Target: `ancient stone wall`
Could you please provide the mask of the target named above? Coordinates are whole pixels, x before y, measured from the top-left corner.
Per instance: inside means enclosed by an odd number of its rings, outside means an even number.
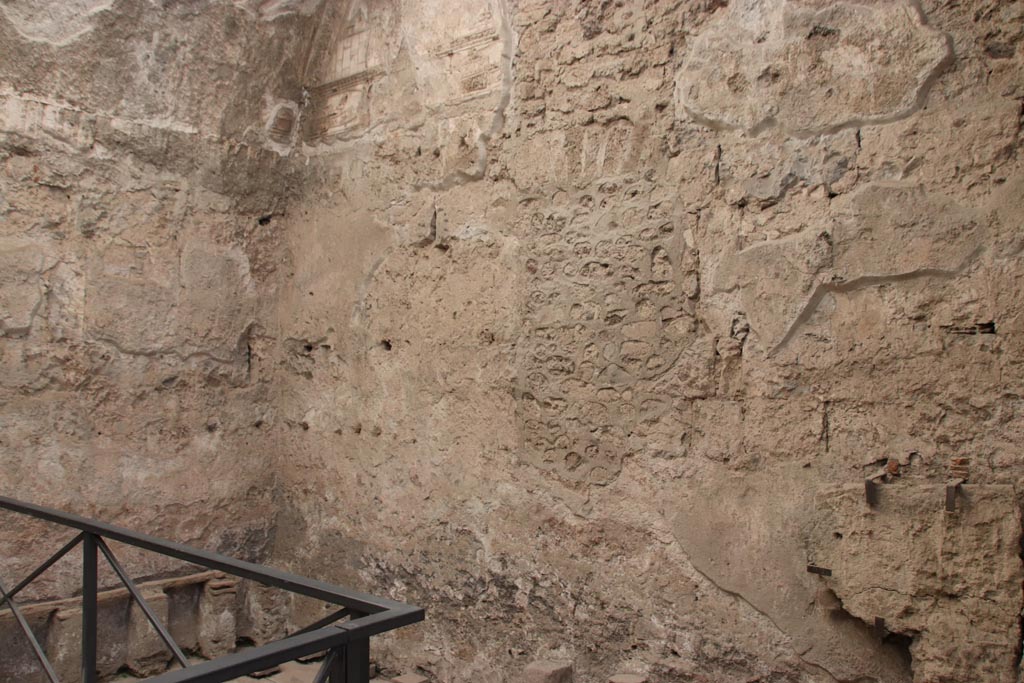
[[[294,178],[270,133],[276,103],[263,95],[271,90],[302,99],[298,80],[309,19],[303,8],[261,7],[256,3],[150,2],[146,0],[17,1],[0,3],[0,493],[124,524],[143,531],[244,556],[264,557],[273,527],[273,451],[263,426],[270,414],[267,385],[257,361],[263,345],[258,310],[276,278],[280,218]],[[9,586],[61,545],[69,534],[0,512],[0,577]],[[79,587],[79,569],[71,559],[45,574],[27,596],[31,598],[65,597]],[[135,576],[155,576],[178,567],[156,555],[123,553]]]
[[[446,683],[515,682],[536,659],[571,661],[582,683],[625,672],[668,681],[1018,681],[1021,645],[1022,293],[1024,4],[997,0],[255,0],[201,3],[140,0],[0,1],[0,261],[0,490],[271,563],[426,606],[428,622],[376,640],[374,656],[387,671],[415,672]],[[39,553],[37,529],[0,526],[0,570],[18,574]],[[75,577],[57,572],[36,597],[67,595]],[[154,575],[174,568],[130,556],[133,573]],[[307,624],[321,606],[297,601],[290,620]]]
[[[575,661],[577,680],[600,681],[617,672],[645,673],[651,681],[1016,681],[1020,648],[1021,304],[1023,6],[1013,2],[754,0],[473,1],[356,0],[328,4],[310,62],[302,148],[311,175],[287,222],[293,275],[278,305],[273,336],[281,341],[277,407],[289,464],[277,555],[296,566],[427,606],[428,622],[384,641],[381,661],[443,681],[512,681],[535,658]]]

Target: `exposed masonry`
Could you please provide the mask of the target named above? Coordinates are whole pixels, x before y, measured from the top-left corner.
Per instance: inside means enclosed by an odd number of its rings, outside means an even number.
[[[149,605],[181,648],[197,656],[212,658],[234,651],[238,640],[251,630],[247,617],[246,585],[219,572],[209,571],[160,580],[146,581],[137,586]],[[102,634],[98,656],[99,671],[104,678],[125,672],[141,677],[151,676],[166,670],[171,661],[170,654],[126,589],[100,590],[98,597],[98,624]],[[39,634],[56,673],[61,680],[73,680],[80,675],[81,637],[81,598],[69,598],[27,605],[22,614],[35,632]],[[20,636],[18,626],[8,610],[0,619],[0,636],[10,649],[6,649],[2,672],[7,680],[34,680],[38,673],[37,663],[29,650],[15,646]]]
[[[1021,297],[1024,176],[1019,156],[1024,117],[1024,12],[1016,3],[792,0],[549,2],[545,0],[251,0],[215,3],[199,14],[186,4],[131,1],[32,2],[0,7],[0,121],[0,490],[236,553],[427,606],[426,624],[380,641],[374,655],[384,671],[451,683],[551,680],[742,681],[1017,682],[1021,647]],[[319,616],[319,606],[250,595],[245,607],[262,626],[243,636],[256,641]],[[35,531],[0,529],[0,573],[30,566]],[[37,598],[64,598],[76,577],[56,571]],[[174,571],[133,557],[141,576]]]

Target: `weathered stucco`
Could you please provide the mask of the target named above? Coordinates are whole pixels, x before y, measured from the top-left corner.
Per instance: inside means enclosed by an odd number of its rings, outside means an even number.
[[[295,89],[301,60],[289,56],[299,52],[304,29],[301,14],[269,24],[243,7],[119,0],[115,2],[35,2],[0,2],[0,463],[0,489],[5,494],[100,517],[145,530],[254,557],[265,556],[273,526],[274,465],[263,424],[270,412],[269,393],[255,359],[262,345],[258,310],[278,270],[276,228],[294,174],[277,153],[265,148],[260,122],[266,104],[253,88]],[[0,572],[7,582],[60,545],[63,533],[22,525],[7,514],[0,525]],[[61,597],[78,587],[78,569],[70,562],[43,575],[32,597]],[[168,561],[142,554],[131,558],[138,575],[156,575],[168,569]]]
[[[273,563],[426,606],[428,622],[380,639],[373,655],[387,671],[416,671],[440,682],[517,681],[535,659],[573,661],[578,682],[637,672],[652,681],[1018,681],[1021,644],[1022,303],[1024,4],[994,0],[731,0],[371,0],[169,3],[70,2],[44,15],[1,2],[0,31],[3,77],[0,321],[3,374],[3,491],[104,515],[187,541],[270,557]],[[305,624],[320,606],[296,602],[291,619]],[[26,567],[25,552],[3,556],[3,570]],[[24,535],[4,530],[6,547],[24,547]],[[946,509],[946,486],[958,484],[953,512]]]

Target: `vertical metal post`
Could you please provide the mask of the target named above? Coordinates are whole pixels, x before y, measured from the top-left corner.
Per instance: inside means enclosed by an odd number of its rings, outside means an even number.
[[[98,609],[97,600],[97,548],[96,535],[89,533],[85,533],[83,541],[83,573],[82,616],[82,683],[97,683],[97,613]]]
[[[369,683],[369,658],[370,654],[369,637],[350,642],[346,647],[344,660],[345,664],[345,683]]]

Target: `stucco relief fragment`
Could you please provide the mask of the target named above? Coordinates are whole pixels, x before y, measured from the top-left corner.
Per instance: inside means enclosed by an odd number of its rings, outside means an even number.
[[[4,0],[0,5],[0,12],[15,28],[23,38],[36,42],[49,43],[55,46],[66,46],[93,30],[97,15],[113,6],[113,0],[63,0],[59,2],[52,2],[48,0]]]
[[[24,336],[28,334],[45,295],[45,286],[43,280],[43,271],[56,265],[56,259],[38,246],[26,240],[5,239],[0,242],[0,337],[15,337]]]
[[[411,0],[395,0],[380,3],[354,2],[326,19],[328,26],[313,52],[321,56],[311,70],[309,92],[310,109],[305,135],[308,142],[323,142],[340,137],[350,137],[366,131],[370,126],[393,120],[405,126],[419,113],[460,106],[475,99],[499,96],[503,82],[505,41],[502,35],[502,16],[497,4],[470,2],[439,4]],[[482,106],[486,113],[495,103],[489,101]]]
[[[983,245],[981,220],[978,213],[926,193],[922,188],[898,183],[878,183],[868,185],[840,201],[830,222],[787,238],[762,242],[725,258],[717,274],[715,285],[718,292],[738,289],[751,324],[768,350],[777,350],[790,340],[827,295],[918,278],[955,276],[963,270]]]
[[[677,117],[695,120],[718,129],[738,129],[754,134],[775,127],[792,136],[805,137],[870,123],[882,123],[903,117],[917,109],[931,82],[951,57],[949,41],[942,33],[926,25],[915,6],[904,2],[822,2],[815,0],[744,0],[735,4],[697,37],[676,77]]]
[[[613,182],[601,188],[610,197],[622,196],[624,207],[598,217],[596,229],[583,227],[582,217],[588,215],[595,198],[585,194],[577,199],[578,228],[567,226],[568,216],[556,211],[535,213],[529,221],[535,234],[524,263],[531,285],[524,304],[529,327],[520,355],[517,412],[525,437],[527,461],[574,484],[606,484],[617,476],[636,434],[623,426],[656,419],[669,407],[656,387],[700,337],[694,306],[699,293],[696,257],[670,217],[650,210]]]

